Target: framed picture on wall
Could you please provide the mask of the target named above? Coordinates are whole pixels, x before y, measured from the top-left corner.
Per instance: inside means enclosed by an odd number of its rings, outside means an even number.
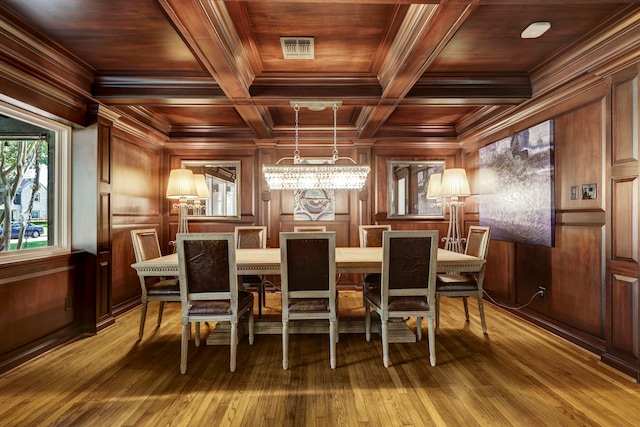
[[[553,156],[554,132],[553,121],[549,120],[519,132],[480,149],[480,194],[479,201],[480,225],[491,227],[492,239],[546,246],[553,246],[555,218],[554,212],[554,169]]]

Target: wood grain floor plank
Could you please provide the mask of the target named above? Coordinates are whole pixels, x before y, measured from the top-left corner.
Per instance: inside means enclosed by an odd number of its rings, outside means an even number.
[[[521,426],[557,426],[636,425],[640,408],[640,386],[630,378],[599,362],[598,357],[524,321],[489,303],[485,306],[489,335],[482,335],[476,306],[470,304],[471,320],[467,323],[459,300],[442,299],[441,330],[436,342],[437,366],[429,366],[426,323],[423,327],[423,342],[390,344],[391,367],[383,368],[381,338],[375,333],[368,344],[362,333],[342,333],[337,348],[337,369],[330,370],[328,334],[292,335],[290,343],[290,368],[282,371],[281,335],[257,335],[253,347],[243,338],[239,343],[236,373],[229,373],[229,346],[189,346],[188,374],[180,375],[180,304],[167,304],[162,326],[155,329],[153,304],[143,340],[137,341],[139,308],[120,316],[114,325],[99,334],[61,347],[0,375],[0,424],[4,426],[179,426],[190,425],[243,426]],[[340,316],[363,317],[360,293],[341,293]],[[277,294],[270,294],[265,316],[279,316]],[[203,341],[208,331],[203,326]]]

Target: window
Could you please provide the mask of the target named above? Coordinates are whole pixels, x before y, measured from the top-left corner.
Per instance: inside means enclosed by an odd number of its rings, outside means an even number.
[[[45,118],[0,102],[0,262],[5,262],[49,255],[69,251],[68,227],[69,195],[70,128]]]

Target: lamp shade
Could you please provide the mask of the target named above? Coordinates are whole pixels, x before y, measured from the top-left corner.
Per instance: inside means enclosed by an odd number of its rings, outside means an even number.
[[[462,168],[453,168],[451,169],[446,169],[443,173],[440,191],[440,195],[445,196],[470,196],[470,189],[465,170]]]
[[[194,199],[198,197],[198,194],[194,183],[193,172],[188,169],[174,169],[170,171],[170,175],[166,193],[166,198],[182,199],[180,198]]]
[[[206,182],[205,176],[202,174],[194,174],[193,177],[196,189],[197,194],[199,199],[207,199],[211,196]]]
[[[441,194],[441,187],[442,173],[437,173],[430,176],[428,184],[426,198],[438,198]]]

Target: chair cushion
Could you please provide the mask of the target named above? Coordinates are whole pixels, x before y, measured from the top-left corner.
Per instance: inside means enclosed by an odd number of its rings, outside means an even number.
[[[301,298],[299,299],[293,299],[289,300],[289,312],[329,312],[329,299],[327,298],[323,299]]]
[[[231,308],[229,300],[205,301],[197,300],[199,301],[191,301],[188,313],[190,315],[231,315]],[[238,309],[239,311],[248,305],[253,304],[253,294],[245,291],[238,291]]]
[[[437,275],[436,280],[436,291],[444,292],[457,291],[477,291],[478,289],[475,275],[462,273],[464,274],[457,274]]]
[[[150,284],[146,284],[147,290],[147,295],[180,295],[179,284],[179,279],[166,279]]]
[[[388,307],[389,311],[422,311],[429,310],[429,305],[426,297],[420,296],[401,296],[403,297],[396,296],[394,297],[389,297],[388,302]],[[381,305],[381,290],[379,287],[369,288],[366,294],[367,298],[379,308]]]

